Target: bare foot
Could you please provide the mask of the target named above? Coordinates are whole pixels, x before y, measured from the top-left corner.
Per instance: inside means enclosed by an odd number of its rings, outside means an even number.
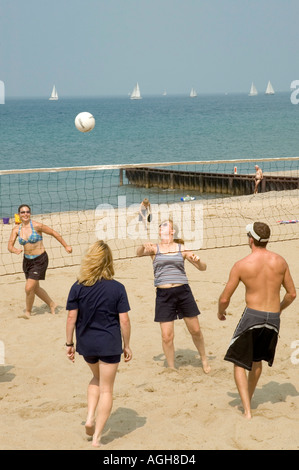
[[[51,314],[55,315],[56,313],[57,304],[54,302],[53,301],[50,305]]]
[[[92,442],[92,446],[95,447],[99,448],[101,446],[100,442],[101,436],[98,438],[94,437],[96,436],[94,434]]]
[[[95,429],[95,427],[94,422],[90,422],[86,421],[85,426],[85,431],[88,436],[93,436]]]
[[[26,312],[23,314],[18,316],[18,318],[22,318],[28,320],[30,319],[31,314],[27,312]]]
[[[211,369],[210,365],[209,365],[207,360],[202,360],[202,364],[204,373],[208,374],[211,370]]]
[[[250,420],[252,417],[251,412],[244,412],[243,416],[246,417],[244,418]]]

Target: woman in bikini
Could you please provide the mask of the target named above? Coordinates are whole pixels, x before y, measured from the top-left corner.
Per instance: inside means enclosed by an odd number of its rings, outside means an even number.
[[[8,249],[11,253],[20,254],[23,250],[14,246],[17,238],[19,238],[19,242],[24,248],[23,269],[26,280],[25,290],[26,296],[26,311],[24,317],[29,319],[34,301],[35,294],[46,303],[50,308],[52,314],[55,314],[56,305],[44,289],[39,286],[39,281],[44,280],[48,264],[48,256],[43,243],[42,233],[50,235],[57,239],[65,249],[67,253],[71,253],[72,249],[64,240],[61,235],[49,227],[41,223],[31,220],[31,208],[27,205],[21,205],[18,210],[18,214],[22,223],[13,227],[8,244]]]
[[[175,365],[174,342],[174,321],[178,318],[183,318],[190,333],[193,341],[200,355],[204,372],[209,373],[210,369],[205,352],[204,340],[198,320],[199,311],[189,285],[184,266],[185,258],[199,270],[202,271],[206,270],[206,263],[200,260],[198,256],[187,250],[186,251],[182,240],[174,239],[174,235],[177,230],[172,220],[167,220],[160,225],[160,244],[145,243],[137,249],[137,256],[143,256],[150,255],[153,261],[154,275],[154,284],[157,289],[156,294],[155,321],[160,323],[163,350],[169,367],[173,369]]]

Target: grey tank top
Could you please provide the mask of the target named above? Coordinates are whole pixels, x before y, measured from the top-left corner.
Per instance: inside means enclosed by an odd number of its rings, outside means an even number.
[[[179,251],[175,253],[167,254],[161,253],[159,249],[159,245],[157,245],[157,252],[153,262],[154,276],[154,284],[157,288],[159,285],[170,284],[188,284],[188,280],[186,274],[184,266],[184,259],[181,250],[181,246],[179,243]]]

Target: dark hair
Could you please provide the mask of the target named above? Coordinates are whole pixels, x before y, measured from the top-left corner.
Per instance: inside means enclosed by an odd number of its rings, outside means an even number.
[[[29,205],[27,204],[23,204],[21,205],[20,205],[18,209],[18,212],[19,214],[22,207],[27,207],[29,210],[31,214],[31,209]]]
[[[262,239],[269,239],[270,237],[271,231],[268,225],[264,223],[260,222],[256,222],[253,224],[253,228],[256,234]],[[267,245],[268,241],[264,242],[257,241],[257,240],[253,238],[254,244],[256,246],[260,247],[264,247]]]

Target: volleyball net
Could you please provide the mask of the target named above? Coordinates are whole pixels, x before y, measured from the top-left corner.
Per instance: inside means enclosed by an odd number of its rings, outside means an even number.
[[[72,254],[67,254],[62,246],[52,237],[44,235],[44,244],[50,259],[49,268],[79,265],[88,246],[98,239],[105,240],[112,249],[115,261],[135,257],[137,248],[141,243],[158,241],[159,226],[165,219],[172,218],[177,228],[176,236],[185,240],[186,247],[194,251],[242,245],[247,243],[245,227],[248,222],[265,221],[271,228],[271,242],[298,239],[299,229],[299,157],[287,158],[247,159],[218,161],[153,163],[133,165],[115,165],[17,170],[0,171],[0,203],[1,257],[0,276],[22,272],[22,256],[9,253],[7,247],[10,234],[15,222],[14,215],[22,203],[31,206],[32,219],[41,222],[57,231],[73,249]],[[140,204],[145,197],[151,203],[151,222],[139,220]],[[263,170],[263,178],[258,188],[258,193],[254,195],[255,179],[255,164]]]

